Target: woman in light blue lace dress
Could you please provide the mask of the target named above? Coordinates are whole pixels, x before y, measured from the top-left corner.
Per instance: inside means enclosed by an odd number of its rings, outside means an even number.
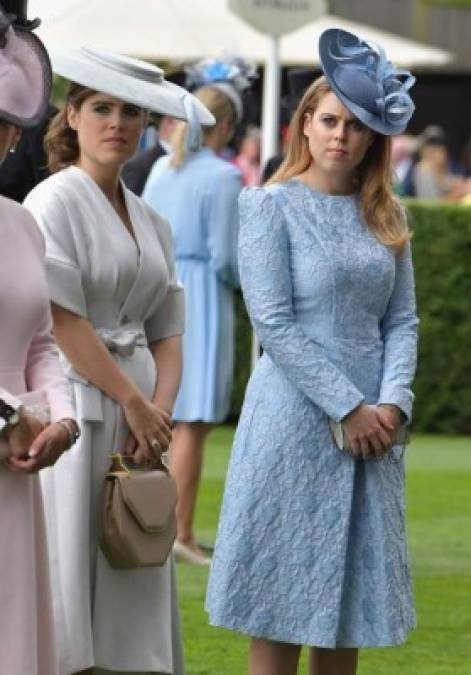
[[[301,646],[310,645],[310,675],[355,675],[359,648],[401,644],[415,621],[404,525],[404,447],[396,441],[401,423],[410,420],[413,395],[410,388],[416,364],[417,323],[409,235],[403,210],[392,194],[389,169],[390,134],[402,132],[414,108],[407,92],[414,79],[401,80],[381,51],[342,31],[330,30],[321,36],[320,53],[325,75],[309,87],[293,118],[288,156],[268,187],[245,189],[240,198],[240,275],[248,311],[264,352],[250,379],[232,453],[207,597],[210,622],[251,636],[250,675],[295,675]],[[334,441],[328,421],[340,422],[350,452],[341,452]],[[334,63],[335,55],[346,58]]]

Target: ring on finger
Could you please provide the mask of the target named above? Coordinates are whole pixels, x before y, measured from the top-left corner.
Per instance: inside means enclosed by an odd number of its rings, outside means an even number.
[[[150,443],[151,447],[156,450],[160,450],[162,449],[160,444],[158,440],[156,439],[154,439],[150,441]]]

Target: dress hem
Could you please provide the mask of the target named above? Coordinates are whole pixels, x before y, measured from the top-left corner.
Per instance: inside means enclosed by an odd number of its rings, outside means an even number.
[[[407,626],[396,639],[378,641],[374,643],[366,642],[355,644],[352,642],[336,642],[314,637],[304,637],[299,639],[295,639],[291,636],[279,634],[269,635],[261,631],[248,629],[237,624],[237,622],[218,622],[209,618],[209,625],[217,628],[221,628],[234,631],[245,635],[252,638],[259,638],[296,645],[329,649],[346,648],[355,648],[359,649],[372,648],[394,647],[403,644],[407,641],[408,633],[416,628],[416,623],[414,622]]]
[[[199,422],[216,425],[224,423],[228,415],[228,413],[218,417],[204,415],[196,416],[186,416],[188,417],[172,415],[173,423],[195,423]]]

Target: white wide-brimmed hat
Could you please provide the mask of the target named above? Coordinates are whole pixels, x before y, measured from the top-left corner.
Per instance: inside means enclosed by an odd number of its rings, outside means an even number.
[[[13,18],[4,14],[0,7],[0,119],[19,127],[27,127],[34,126],[42,120],[46,111],[51,89],[52,77],[51,68],[47,52],[39,39],[29,31],[18,27],[14,28],[10,25]]]
[[[196,125],[211,126],[215,124],[215,118],[201,102],[184,88],[165,80],[163,70],[150,63],[117,54],[99,51],[88,47],[83,47],[77,50],[51,50],[50,54],[54,73],[62,76],[78,84],[138,106],[144,109],[174,117]]]

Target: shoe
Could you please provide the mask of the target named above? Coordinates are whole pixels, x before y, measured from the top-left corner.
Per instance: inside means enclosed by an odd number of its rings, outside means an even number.
[[[173,547],[173,551],[177,562],[183,562],[193,564],[195,565],[208,566],[211,564],[211,560],[202,554],[194,550],[190,547],[177,540],[175,540]]]
[[[214,545],[199,541],[196,541],[196,544],[198,547],[203,553],[212,554],[214,551]]]

